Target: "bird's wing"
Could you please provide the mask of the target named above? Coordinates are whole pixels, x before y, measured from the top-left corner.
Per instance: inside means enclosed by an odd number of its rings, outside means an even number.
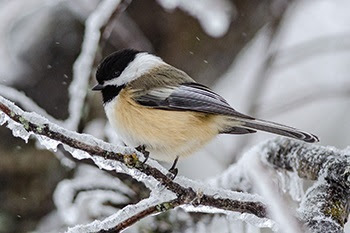
[[[135,93],[134,100],[140,104],[146,106],[159,109],[185,111],[192,111],[230,116],[234,124],[219,133],[240,134],[254,133],[256,130],[260,130],[309,142],[315,142],[319,141],[317,136],[297,129],[272,122],[256,119],[238,112],[233,109],[222,97],[201,84],[193,83],[185,83],[177,86],[159,87],[147,90],[142,93]],[[237,125],[238,120],[241,124]]]
[[[160,109],[169,110],[188,111],[192,111],[215,114],[219,114],[248,119],[255,119],[251,117],[240,113],[235,110],[227,103],[225,99],[211,90],[207,87],[203,85],[196,83],[184,83],[177,86],[170,86],[153,88],[141,93],[136,92],[133,98],[135,101],[144,106]]]

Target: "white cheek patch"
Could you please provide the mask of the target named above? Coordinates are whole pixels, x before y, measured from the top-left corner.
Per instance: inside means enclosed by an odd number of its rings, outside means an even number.
[[[121,86],[130,82],[138,78],[147,73],[154,68],[158,66],[166,64],[162,59],[154,55],[146,53],[140,53],[138,54],[137,54],[134,60],[128,64],[128,65],[118,78],[106,81],[103,85],[112,85]]]

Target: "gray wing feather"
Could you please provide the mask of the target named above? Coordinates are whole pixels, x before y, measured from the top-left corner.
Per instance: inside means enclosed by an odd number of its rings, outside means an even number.
[[[140,104],[145,106],[169,110],[174,110],[193,111],[216,114],[219,114],[249,119],[255,119],[248,116],[240,113],[236,111],[226,102],[224,98],[212,91],[208,88],[200,84],[194,83],[186,83],[180,85],[176,87],[161,87],[152,89],[141,95],[135,95],[134,99]]]

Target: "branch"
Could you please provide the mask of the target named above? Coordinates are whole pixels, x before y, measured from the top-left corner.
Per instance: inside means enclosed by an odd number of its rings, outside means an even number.
[[[99,218],[102,216],[109,216],[128,205],[137,203],[143,199],[147,198],[150,194],[148,189],[144,187],[138,190],[133,188],[127,181],[119,178],[127,175],[115,177],[109,175],[104,171],[88,166],[79,166],[76,170],[73,178],[64,180],[59,183],[56,188],[53,196],[53,200],[57,209],[57,213],[60,217],[67,225],[71,226],[79,222],[85,222],[95,218]]]
[[[101,29],[102,33],[101,41],[105,43],[101,43],[101,47],[103,48],[111,35],[111,34],[113,30],[113,23],[116,22],[116,18],[119,17],[122,12],[124,12],[131,3],[132,0],[122,0],[121,2],[112,14],[109,19]]]
[[[142,219],[153,214],[163,212],[169,210],[169,208],[173,208],[180,205],[180,203],[179,199],[174,199],[174,200],[167,202],[163,202],[163,203],[151,206],[143,210],[132,216],[121,222],[116,226],[108,230],[102,230],[97,233],[116,233],[121,231],[132,225],[141,219]]]
[[[249,157],[251,166],[248,172],[251,180],[255,189],[256,189],[258,194],[262,195],[269,204],[270,214],[275,221],[280,225],[278,226],[283,226],[283,233],[300,233],[304,232],[300,223],[295,216],[295,212],[291,209],[285,207],[289,205],[286,200],[281,196],[278,188],[276,183],[272,180],[268,170],[262,165],[261,160],[261,156],[255,156],[260,154],[260,148],[254,148],[249,152],[245,156]]]
[[[33,135],[38,138],[41,143],[52,149],[57,149],[57,144],[62,144],[66,150],[70,151],[75,158],[80,159],[92,159],[97,166],[106,170],[114,170],[131,175],[134,178],[144,183],[150,188],[154,190],[158,190],[160,185],[167,188],[160,193],[166,196],[169,190],[179,199],[179,205],[189,205],[195,207],[205,206],[219,209],[222,211],[231,211],[250,214],[258,218],[267,218],[266,206],[260,200],[258,196],[217,189],[212,189],[196,182],[179,177],[177,178],[182,184],[175,182],[162,172],[166,170],[156,162],[151,160],[145,164],[140,161],[139,157],[143,158],[142,154],[131,148],[114,146],[88,135],[70,131],[51,123],[46,119],[34,113],[25,112],[12,103],[0,96],[0,110],[7,115],[0,114],[0,124],[8,123],[8,128],[15,130],[17,136],[24,138]],[[201,212],[206,210],[199,209]],[[196,186],[196,190],[192,189]]]
[[[96,9],[87,19],[85,23],[85,33],[81,52],[79,56],[76,60],[73,66],[73,80],[69,87],[70,102],[68,107],[69,113],[69,118],[65,122],[65,126],[70,129],[76,129],[80,120],[84,102],[88,88],[88,83],[92,69],[101,35],[100,29],[107,24],[109,20],[115,12],[120,3],[121,0],[104,0],[98,5]]]
[[[278,171],[286,171],[296,173],[300,178],[318,181],[307,191],[302,200],[298,211],[300,220],[310,232],[314,233],[329,232],[340,232],[344,231],[344,225],[350,212],[349,208],[350,186],[350,150],[346,149],[342,151],[334,148],[304,143],[286,138],[277,138],[277,139],[266,141],[256,146],[246,153],[237,163],[232,165],[219,176],[213,179],[209,180],[209,184],[214,187],[223,187],[227,189],[236,190],[252,191],[252,186],[256,187],[258,182],[262,182],[262,179],[258,180],[258,174],[249,179],[249,173],[256,173],[256,170],[250,172],[254,167],[251,166],[253,159],[257,157],[270,167]]]
[[[349,200],[350,194],[350,152],[348,148],[342,151],[331,147],[326,147],[308,144],[301,144],[297,142],[286,139],[275,140],[265,144],[266,148],[274,148],[274,150],[265,150],[265,157],[266,163],[275,168],[289,171],[293,171],[297,173],[299,177],[317,181],[308,191],[302,200],[299,210],[300,215],[302,220],[311,232],[330,232],[330,228],[334,232],[342,232],[350,211],[348,207],[350,204]]]
[[[342,187],[344,185],[335,185],[331,182],[322,178],[311,187],[306,194],[301,203],[298,211],[302,220],[312,233],[337,232],[344,232],[344,226],[347,221],[349,214],[349,185]]]
[[[162,212],[170,209],[174,205],[178,205],[178,199],[173,199],[163,198],[160,196],[155,194],[151,194],[149,198],[143,200],[136,204],[127,206],[111,216],[101,221],[100,220],[96,220],[93,222],[86,225],[78,225],[72,228],[68,229],[67,233],[93,232],[100,233],[104,233],[108,232],[110,233],[115,232],[119,232],[135,223],[141,219],[146,217],[152,214]],[[116,225],[115,222],[119,222]]]

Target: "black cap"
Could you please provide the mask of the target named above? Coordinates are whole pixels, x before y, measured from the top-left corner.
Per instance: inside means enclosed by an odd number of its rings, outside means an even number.
[[[136,56],[140,51],[132,49],[124,49],[113,53],[107,56],[99,65],[96,72],[96,76],[97,82],[102,85],[105,81],[113,79],[119,77],[120,75],[128,65],[128,64],[134,60]]]

